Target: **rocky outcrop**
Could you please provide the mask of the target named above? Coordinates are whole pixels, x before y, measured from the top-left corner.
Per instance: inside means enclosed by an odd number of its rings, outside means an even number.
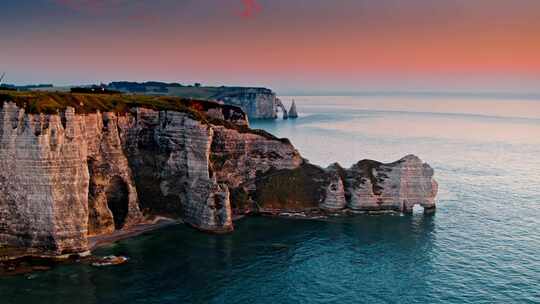
[[[287,112],[285,108],[274,92],[268,89],[262,88],[224,88],[209,98],[220,101],[226,104],[237,106],[246,112],[250,119],[274,119],[278,118],[278,110],[281,110],[284,120],[288,117]]]
[[[263,132],[259,134],[251,133],[242,133],[237,130],[228,128],[221,126],[215,126],[211,152],[212,170],[214,175],[219,182],[228,184],[231,187],[237,187],[245,182],[257,179],[260,175],[265,173],[272,169],[294,169],[301,165],[304,161],[298,152],[287,139],[278,139],[270,135]]]
[[[407,213],[412,212],[414,205],[418,204],[425,208],[426,212],[434,211],[435,205],[435,197],[439,186],[433,178],[434,171],[430,166],[424,163],[417,157],[413,155],[409,155],[398,161],[390,164],[384,164],[369,160],[360,161],[350,169],[346,171],[344,180],[347,185],[347,192],[350,197],[348,207],[353,210],[376,211],[384,210],[401,211]]]
[[[347,206],[347,202],[345,190],[344,170],[338,163],[332,165],[327,168],[326,172],[328,176],[328,182],[324,191],[325,195],[320,205],[320,207],[326,210],[332,211],[337,210],[344,210]]]
[[[288,118],[287,112],[288,112],[272,90],[266,88],[248,87],[235,87],[221,86],[217,87],[207,86],[203,86],[199,84],[193,85],[184,85],[177,83],[168,83],[152,81],[143,83],[120,81],[122,82],[113,82],[106,86],[100,86],[100,88],[127,93],[132,93],[149,95],[154,96],[164,95],[188,98],[192,98],[218,101],[227,105],[231,105],[239,107],[246,113],[250,119],[274,119],[278,118],[278,111],[281,111],[284,119]]]
[[[164,95],[188,98],[193,98],[218,101],[227,105],[231,105],[239,107],[245,111],[250,119],[277,119],[278,109],[283,109],[284,118],[287,118],[285,107],[280,107],[281,102],[270,89],[250,87],[228,87],[224,86],[216,87],[211,87],[198,85],[192,86],[187,86],[175,83],[151,82],[142,83],[128,82],[113,82],[108,85],[107,89],[130,93],[153,95]]]
[[[121,131],[121,137],[127,157],[134,174],[134,181],[140,194],[140,208],[147,214],[155,214],[179,217],[192,226],[209,231],[232,231],[232,220],[228,186],[223,184],[218,184],[215,177],[211,176],[210,165],[210,150],[214,135],[214,130],[211,125],[202,123],[192,118],[185,113],[170,111],[158,111],[139,108],[131,115],[127,116],[119,127]]]
[[[142,215],[139,208],[139,200],[136,186],[134,182],[132,169],[129,165],[120,136],[120,126],[125,117],[119,117],[113,113],[96,113],[88,115],[81,116],[80,131],[82,141],[80,150],[87,155],[86,159],[89,175],[88,202],[88,235],[92,236],[112,232],[139,221]]]
[[[282,100],[276,99],[276,108],[281,110],[282,112],[282,118],[285,120],[287,120],[289,116],[288,117],[288,113],[285,107],[281,101]]]
[[[14,103],[5,102],[1,112],[0,165],[3,170],[0,174],[0,245],[34,249],[43,254],[66,254],[87,250],[87,237],[110,233],[143,221],[146,215],[162,215],[179,218],[198,229],[215,232],[227,232],[233,230],[229,185],[233,186],[272,168],[292,168],[303,161],[289,141],[280,140],[264,132],[253,132],[247,128],[247,121],[244,115],[230,115],[230,108],[225,111],[205,111],[209,121],[205,122],[187,112],[161,111],[144,108],[135,108],[126,113],[99,112],[77,115],[72,107],[59,114],[28,114]],[[231,159],[219,165],[216,160],[220,158]]]
[[[293,100],[289,111],[288,114],[289,114],[289,118],[294,119],[298,118],[298,114],[296,105],[294,100]]]
[[[329,211],[360,212],[374,212],[387,211],[411,213],[415,204],[424,207],[425,214],[435,211],[435,198],[437,194],[438,186],[433,177],[434,171],[430,166],[424,163],[416,156],[409,155],[394,163],[386,164],[364,159],[348,169],[344,169],[337,163],[325,169],[305,162],[298,167],[293,169],[271,170],[266,174],[257,179],[241,185],[247,194],[247,200],[254,202],[253,208],[260,212],[276,214],[295,212]]]
[[[166,104],[152,107],[140,106],[109,112],[94,111],[82,112],[80,101],[56,113],[29,113],[20,98],[16,103],[4,100],[0,114],[0,248],[23,248],[28,254],[55,255],[85,252],[88,248],[88,237],[106,234],[133,226],[155,216],[165,216],[179,219],[200,230],[214,232],[231,232],[234,228],[233,215],[254,212],[277,214],[281,213],[383,211],[410,212],[415,204],[423,205],[426,210],[434,210],[437,188],[432,169],[415,156],[408,156],[394,163],[384,164],[372,161],[361,161],[348,170],[336,164],[324,169],[308,163],[287,139],[279,139],[263,131],[248,129],[246,116],[236,108],[197,101],[180,105],[176,111]]]

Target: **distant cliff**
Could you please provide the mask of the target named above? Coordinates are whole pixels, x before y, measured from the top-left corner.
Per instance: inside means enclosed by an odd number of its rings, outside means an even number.
[[[164,97],[82,94],[26,94],[6,92],[0,95],[0,247],[0,253],[13,250],[31,255],[58,255],[84,252],[89,249],[88,240],[90,236],[103,235],[143,222],[154,216],[165,216],[179,219],[198,229],[211,232],[229,232],[234,229],[233,218],[234,214],[257,213],[284,214],[293,213],[308,216],[315,214],[378,211],[411,212],[415,203],[424,206],[427,213],[434,210],[437,188],[432,169],[415,156],[408,156],[394,163],[384,164],[372,161],[362,161],[347,170],[337,164],[325,169],[308,163],[287,139],[279,139],[263,131],[249,129],[246,116],[239,108],[203,101]]]
[[[153,95],[162,95],[218,101],[226,104],[238,106],[243,109],[250,119],[274,119],[278,118],[278,111],[282,111],[282,118],[288,118],[287,111],[276,95],[272,90],[264,88],[236,87],[208,87],[199,85],[187,86],[175,83],[147,82],[143,83],[129,82],[111,82],[107,88],[127,93],[135,93]]]

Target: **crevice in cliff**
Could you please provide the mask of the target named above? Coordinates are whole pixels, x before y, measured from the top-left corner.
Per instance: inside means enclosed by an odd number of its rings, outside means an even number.
[[[61,111],[60,114],[60,118],[63,129],[65,130],[67,126],[67,119],[65,111]]]
[[[111,212],[113,216],[114,225],[116,230],[122,229],[125,223],[128,214],[129,208],[129,193],[127,185],[120,177],[116,176],[111,179],[110,183],[110,187],[106,190],[107,205]]]
[[[161,127],[162,120],[166,119],[161,112],[158,112],[160,117],[156,125],[150,124],[150,122],[140,118],[137,124],[139,127],[136,133],[131,135],[126,153],[128,164],[132,172],[139,197],[139,207],[144,215],[182,216],[183,212],[182,208],[177,204],[179,199],[177,195],[169,194],[169,190],[175,192],[176,187],[184,187],[186,186],[184,181],[171,185],[163,180],[165,176],[160,173],[163,167],[165,167],[172,151],[165,140],[156,129]],[[182,177],[178,177],[179,182]],[[174,188],[169,189],[169,186]]]
[[[383,186],[381,185],[388,177],[387,173],[392,170],[388,166],[398,165],[399,161],[386,165],[377,161],[369,160],[360,161],[350,169],[353,173],[353,175],[358,175],[364,177],[357,181],[353,186],[358,188],[360,184],[363,184],[369,180],[372,188],[372,192],[376,195],[382,195]]]

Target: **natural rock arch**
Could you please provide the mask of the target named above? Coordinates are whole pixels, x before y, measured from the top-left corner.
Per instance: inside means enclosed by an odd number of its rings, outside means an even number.
[[[276,104],[276,109],[281,109],[283,117],[283,119],[288,119],[288,113],[285,107],[281,101],[282,100],[277,99]]]
[[[129,190],[127,185],[119,176],[114,176],[111,180],[109,186],[106,191],[107,205],[112,214],[114,223],[114,228],[117,230],[122,229],[125,224],[129,210]]]
[[[426,203],[415,202],[413,203],[406,200],[404,200],[402,204],[401,212],[408,214],[413,214],[414,210],[417,209],[418,211],[422,211],[425,214],[431,214],[435,212],[435,207],[434,205],[424,204]]]

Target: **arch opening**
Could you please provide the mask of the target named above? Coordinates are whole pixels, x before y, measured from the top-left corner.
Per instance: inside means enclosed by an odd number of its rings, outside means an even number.
[[[111,179],[110,185],[107,189],[106,193],[107,201],[107,205],[113,216],[114,226],[116,230],[122,229],[124,227],[125,223],[129,210],[129,191],[127,185],[120,177],[116,176]]]
[[[282,114],[282,118],[285,120],[288,119],[288,113],[285,107],[281,101],[281,100],[278,99],[276,103],[276,107],[277,111],[281,110]]]
[[[412,209],[412,213],[415,214],[423,214],[425,208],[419,204],[415,204]]]

